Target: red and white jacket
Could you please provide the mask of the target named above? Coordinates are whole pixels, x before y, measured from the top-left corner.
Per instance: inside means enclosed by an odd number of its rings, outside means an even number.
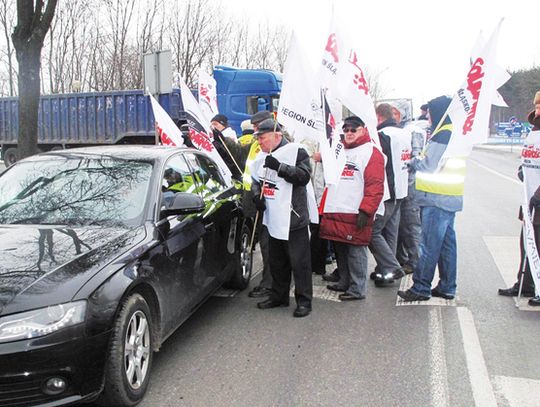
[[[384,156],[378,147],[370,141],[369,135],[365,134],[355,146],[349,146],[345,151],[347,161],[337,185],[329,187],[324,205],[324,215],[321,223],[320,234],[322,238],[355,245],[368,245],[371,239],[373,220],[375,214],[383,197],[384,190],[385,164]],[[365,213],[371,218],[367,226],[362,229],[357,229],[357,221],[359,210]]]

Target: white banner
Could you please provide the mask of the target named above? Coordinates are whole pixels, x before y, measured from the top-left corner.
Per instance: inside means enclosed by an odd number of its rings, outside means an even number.
[[[253,177],[257,181],[263,183],[264,186],[263,191],[266,207],[263,218],[263,223],[268,229],[269,235],[276,239],[288,240],[289,236],[291,210],[292,184],[277,175],[277,171],[264,167],[265,158],[268,154],[261,151],[251,165],[250,171]],[[282,163],[295,166],[299,145],[294,143],[288,143],[271,154]]]
[[[369,92],[369,88],[362,64],[361,54],[351,45],[349,39],[345,38],[339,28],[341,26],[333,14],[330,29],[322,59],[321,82],[323,86],[329,89],[331,95],[335,95],[337,99],[353,113],[359,117],[365,122],[371,137],[377,144],[379,143],[376,130],[377,122],[374,104]]]
[[[279,101],[277,117],[278,122],[284,125],[291,134],[294,134],[296,140],[314,139],[317,143],[324,137],[323,114],[321,105],[320,88],[314,77],[298,43],[296,37],[293,32],[290,42],[287,57],[284,68],[283,77],[283,83]]]
[[[489,119],[492,102],[497,99],[497,88],[501,86],[503,78],[499,69],[496,64],[496,46],[501,23],[500,21],[487,43],[477,55],[473,55],[472,64],[463,85],[456,93],[448,109],[448,114],[453,124],[453,132],[443,157],[459,157],[468,156],[472,150],[473,145],[485,142],[489,135]]]
[[[209,135],[212,134],[209,126],[209,122],[205,121],[204,116],[195,98],[187,86],[182,78],[180,78],[180,87],[183,106],[186,113],[187,122],[189,129],[189,134],[191,141],[196,148],[207,153],[217,164],[227,184],[231,186],[231,172],[213,145]]]
[[[199,73],[198,92],[199,104],[206,120],[209,123],[214,116],[219,113],[217,103],[217,85],[215,79],[203,70],[201,69]]]
[[[535,239],[534,228],[532,223],[531,214],[529,211],[529,206],[528,201],[522,205],[524,236],[524,244],[531,273],[535,286],[535,295],[540,296],[540,257],[539,257]]]
[[[289,46],[287,58],[284,69],[283,83],[278,110],[277,120],[286,127],[289,132],[294,135],[296,141],[301,143],[308,139],[314,140],[318,144],[322,157],[325,182],[330,184],[338,182],[339,172],[336,166],[335,159],[330,148],[330,138],[327,137],[325,115],[323,110],[320,87],[311,71],[296,38],[293,32]]]
[[[540,185],[540,131],[531,131],[524,142],[521,158],[523,177],[523,199],[522,210],[523,214],[525,247],[532,275],[535,285],[536,295],[540,295],[540,261],[534,235],[534,229],[529,208],[529,204],[530,200]]]
[[[149,96],[155,120],[155,129],[160,138],[162,144],[170,146],[183,146],[183,140],[182,133],[172,120],[168,113],[164,110],[155,98],[150,94]]]

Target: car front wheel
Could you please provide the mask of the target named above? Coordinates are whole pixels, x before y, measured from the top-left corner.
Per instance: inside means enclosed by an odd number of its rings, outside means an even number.
[[[150,309],[144,298],[139,294],[133,294],[125,300],[115,324],[111,338],[105,376],[105,383],[104,392],[100,400],[102,405],[123,407],[133,406],[140,402],[144,396],[149,381],[153,355],[152,350],[152,322]]]
[[[251,246],[250,248],[251,238],[251,228],[246,221],[242,226],[239,238],[239,244],[233,264],[234,270],[230,280],[225,286],[232,289],[242,290],[247,287],[251,278],[253,261],[253,254]]]

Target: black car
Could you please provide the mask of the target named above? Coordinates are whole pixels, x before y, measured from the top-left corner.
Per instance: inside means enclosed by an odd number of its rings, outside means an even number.
[[[251,276],[252,258],[250,243],[252,225],[244,218],[238,190],[226,183],[215,163],[205,154],[191,149],[145,146],[111,146],[74,149],[47,153],[25,159],[8,168],[0,177],[0,406],[66,405],[98,398],[102,404],[114,406],[133,406],[143,398],[150,378],[153,352],[210,296],[223,284],[238,289],[246,288]]]

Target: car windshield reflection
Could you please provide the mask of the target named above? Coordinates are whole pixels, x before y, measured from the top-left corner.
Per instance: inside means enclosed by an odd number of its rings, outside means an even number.
[[[18,163],[0,177],[0,224],[67,225],[71,226],[92,225],[132,225],[141,223],[152,171],[152,164],[147,162],[117,159],[109,157],[54,157],[47,160],[31,161]]]

